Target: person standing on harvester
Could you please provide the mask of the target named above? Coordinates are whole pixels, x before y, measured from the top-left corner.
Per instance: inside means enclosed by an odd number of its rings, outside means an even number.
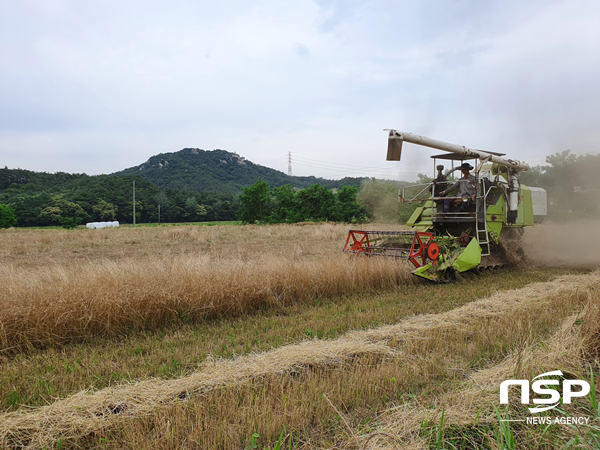
[[[434,183],[433,196],[437,198],[447,184],[447,176],[443,174],[444,165],[439,165],[435,167],[438,171],[437,176],[434,180]]]

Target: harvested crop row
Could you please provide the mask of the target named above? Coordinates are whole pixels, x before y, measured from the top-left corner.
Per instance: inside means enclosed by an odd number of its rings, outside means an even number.
[[[483,446],[495,447],[490,440],[489,429],[498,429],[498,404],[500,383],[510,379],[533,379],[538,374],[560,369],[568,378],[585,379],[590,381],[589,372],[592,366],[597,370],[600,345],[600,292],[597,285],[584,310],[565,319],[557,331],[548,340],[530,342],[510,355],[499,364],[472,374],[466,382],[462,383],[449,393],[435,400],[435,404],[415,401],[389,410],[382,415],[383,425],[361,438],[365,449],[386,449],[400,445],[404,448],[424,449],[431,448],[431,433],[423,432],[427,423],[437,435],[434,440],[444,433],[439,426],[442,413],[444,426],[448,430],[452,430],[446,444],[457,441],[472,448]],[[533,427],[534,432],[515,429],[515,438],[519,448],[548,448],[557,446],[557,442],[563,447],[574,435],[578,435],[579,443],[588,449],[591,442],[597,445],[597,437],[587,442],[585,435],[593,426],[597,436],[600,417],[587,405],[587,400],[582,399],[579,406],[561,404],[560,409],[572,416],[587,416],[590,420],[582,430],[560,423],[554,426],[559,429],[549,433],[545,442],[543,429]],[[520,404],[520,396],[516,390],[512,392],[510,417],[520,419],[531,415],[525,407],[514,407]],[[508,412],[502,411],[503,418]]]
[[[534,284],[520,290],[500,293],[446,313],[411,318],[398,324],[377,329],[350,333],[340,339],[329,341],[311,341],[280,348],[270,352],[233,359],[206,363],[201,371],[184,378],[166,381],[150,380],[137,384],[110,388],[91,394],[83,392],[72,397],[35,410],[0,415],[4,428],[1,436],[5,444],[39,446],[59,437],[66,438],[95,433],[124,421],[151,415],[157,408],[178,402],[218,386],[231,385],[265,377],[297,373],[304,369],[351,363],[357,355],[371,355],[395,359],[411,358],[424,353],[426,342],[454,345],[454,341],[447,336],[476,332],[489,340],[496,340],[499,332],[518,332],[522,322],[532,319],[540,321],[545,314],[549,323],[566,317],[589,300],[592,291],[600,287],[600,272],[591,275],[562,277],[552,282]],[[504,329],[489,329],[488,320],[502,317]],[[470,339],[455,339],[462,344]]]

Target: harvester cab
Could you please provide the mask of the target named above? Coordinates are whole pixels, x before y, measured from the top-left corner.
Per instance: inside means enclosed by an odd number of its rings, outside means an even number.
[[[399,202],[420,202],[408,222],[411,231],[380,231],[350,230],[343,251],[365,256],[385,256],[409,260],[415,267],[413,274],[434,281],[449,281],[457,273],[484,267],[489,268],[517,262],[523,258],[524,254],[519,244],[524,228],[542,220],[546,214],[546,191],[541,188],[528,187],[520,183],[518,173],[529,168],[526,163],[503,158],[506,154],[473,149],[395,130],[385,130],[389,132],[387,161],[400,161],[403,141],[440,150],[446,153],[432,155],[435,171],[433,181],[422,185],[406,186],[399,189]],[[460,171],[460,177],[455,174]]]

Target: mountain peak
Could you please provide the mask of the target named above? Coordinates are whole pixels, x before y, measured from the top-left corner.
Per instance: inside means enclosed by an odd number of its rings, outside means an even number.
[[[185,148],[177,152],[163,153],[151,157],[144,163],[113,174],[114,175],[138,175],[148,179],[159,186],[176,189],[183,189],[193,191],[209,191],[232,194],[237,194],[241,192],[241,188],[253,184],[259,177],[273,188],[288,184],[301,188],[309,187],[317,182],[332,188],[347,184],[358,186],[364,178],[348,178],[338,181],[312,177],[291,177],[280,171],[253,163],[237,153],[220,149],[210,150],[205,150],[198,148]]]

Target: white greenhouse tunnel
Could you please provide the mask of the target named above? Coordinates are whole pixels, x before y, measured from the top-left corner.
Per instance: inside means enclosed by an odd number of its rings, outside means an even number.
[[[113,221],[111,222],[94,222],[88,223],[87,222],[86,227],[90,229],[99,229],[104,228],[119,227],[119,222],[117,221]]]

